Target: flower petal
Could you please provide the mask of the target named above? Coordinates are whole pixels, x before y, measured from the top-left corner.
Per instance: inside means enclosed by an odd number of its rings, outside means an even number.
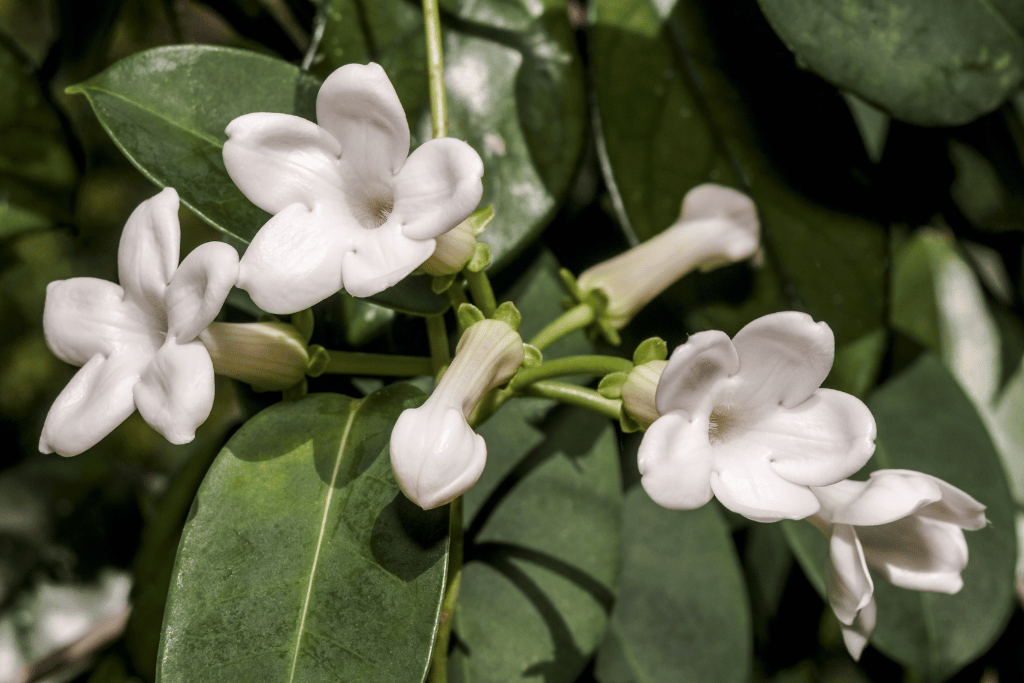
[[[827,376],[834,359],[834,339],[831,329],[823,322],[815,323],[808,314],[792,311],[785,311],[764,316],[753,321],[740,330],[733,339],[740,361],[738,376],[739,386],[734,397],[737,402],[749,406],[762,406],[780,403],[787,407],[796,406],[808,398]]]
[[[942,494],[938,486],[927,475],[903,470],[881,470],[873,473],[867,482],[843,481],[833,485],[814,489],[823,507],[831,510],[831,522],[861,526],[872,526],[886,524],[903,518],[940,499]]]
[[[698,417],[692,420],[684,411],[676,411],[660,416],[645,433],[638,452],[638,466],[642,477],[641,482],[646,492],[658,504],[669,509],[693,509],[703,506],[713,497],[710,481],[713,453],[707,438],[708,429],[707,418]]]
[[[772,470],[789,481],[802,485],[823,486],[835,483],[850,476],[862,468],[873,452],[876,428],[873,416],[864,403],[852,395],[828,389],[819,389],[801,404],[789,409],[780,406],[774,411],[762,417],[748,427],[747,437],[769,449]]]
[[[240,260],[237,286],[247,291],[259,307],[271,313],[281,314],[290,313],[307,308],[342,289],[342,257],[353,248],[363,229],[336,205],[317,204],[312,211],[300,204],[293,204],[277,214],[261,228]]]
[[[134,400],[143,419],[173,444],[184,444],[193,440],[196,428],[208,417],[212,408],[214,396],[214,373],[209,354],[201,342],[197,341],[185,344],[168,341],[158,352],[142,373],[141,380],[134,386]]]
[[[109,281],[93,278],[74,278],[48,283],[43,315],[44,334],[48,345],[57,357],[74,365],[82,366],[97,354],[107,357],[121,353],[145,352],[152,355],[162,342],[162,332],[155,327],[156,323],[133,302],[124,300],[124,292],[121,287]]]
[[[389,222],[377,229],[365,231],[358,245],[344,255],[340,267],[344,288],[351,296],[364,297],[375,294],[395,284],[408,275],[431,255],[435,246],[435,239],[415,240],[402,235],[400,224]]]
[[[858,613],[851,625],[841,624],[841,628],[845,646],[853,659],[858,662],[877,622],[877,605],[873,598]]]
[[[141,203],[133,212],[126,223],[119,243],[118,258],[119,281],[125,292],[125,298],[130,300],[156,318],[163,318],[164,292],[174,273],[179,259],[180,228],[178,219],[179,199],[174,188],[166,188],[154,197]]]
[[[873,601],[873,583],[870,576],[864,552],[856,530],[852,526],[839,524],[832,527],[829,536],[830,555],[825,574],[826,592],[828,601],[840,622],[845,625],[853,624],[859,612]]]
[[[694,333],[685,342],[674,350],[658,383],[656,403],[659,412],[663,415],[675,410],[684,410],[692,415],[701,412],[710,413],[711,405],[715,399],[723,382],[739,370],[739,358],[731,340],[725,333],[713,330]]]
[[[230,177],[249,200],[264,210],[275,214],[296,203],[311,209],[319,201],[341,201],[340,144],[323,128],[303,118],[285,114],[260,112],[245,115],[232,120],[226,128],[228,138],[223,147],[224,164]]]
[[[374,63],[365,65],[355,64],[345,65],[334,71],[325,81],[318,94],[316,107],[318,123],[340,142],[342,158],[363,174],[379,182],[390,182],[390,178],[400,170],[408,155],[410,142],[408,122],[396,92],[382,67]]]
[[[231,289],[237,280],[239,258],[234,248],[222,242],[207,242],[194,249],[182,262],[175,274],[166,292],[166,303],[168,323],[168,336],[176,339],[178,343],[187,343],[195,339],[197,335],[211,323],[220,311]]]
[[[400,222],[404,236],[416,239],[434,238],[449,231],[468,217],[479,204],[483,191],[481,179],[484,169],[481,158],[473,148],[463,141],[451,138],[441,138],[428,141],[415,150],[395,178],[394,206],[389,220]]]
[[[923,507],[916,513],[919,517],[948,522],[964,529],[978,530],[987,526],[987,520],[984,514],[986,507],[964,491],[934,476],[910,470],[881,470],[871,474],[872,479],[889,476],[903,476],[929,480],[938,488],[940,499],[932,504]]]
[[[38,448],[43,453],[56,452],[64,456],[76,455],[95,445],[135,411],[135,406],[132,391],[149,359],[148,354],[121,354],[108,358],[98,355],[93,356],[75,375],[56,399],[45,420]]]
[[[820,505],[808,487],[795,484],[778,475],[772,468],[770,463],[771,449],[756,439],[740,436],[714,446],[715,456],[711,477],[711,486],[716,497],[728,508],[755,521],[776,521],[783,518],[802,519],[819,511]]]
[[[893,584],[907,589],[948,593],[956,593],[963,585],[961,574],[968,561],[968,550],[963,531],[953,524],[914,515],[885,525],[858,527],[858,534],[862,542],[867,562]]]

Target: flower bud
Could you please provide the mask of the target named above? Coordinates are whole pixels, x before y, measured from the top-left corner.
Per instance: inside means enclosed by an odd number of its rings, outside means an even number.
[[[213,322],[198,337],[208,350],[216,373],[246,382],[259,390],[283,390],[296,384],[305,377],[309,362],[309,355],[304,339],[298,330],[290,324],[273,322],[249,323],[227,323]]]
[[[524,359],[523,341],[513,327],[501,320],[486,319],[475,323],[466,330],[457,347],[455,357],[431,395],[422,406],[404,411],[396,423],[391,436],[391,463],[398,483],[409,498],[425,509],[441,506],[458,497],[476,482],[483,470],[486,458],[486,446],[483,439],[470,428],[467,418],[488,391],[508,381],[517,371]]]
[[[494,217],[494,206],[488,206],[483,209],[476,211],[454,228],[436,238],[436,245],[433,254],[419,267],[424,273],[438,277],[458,273],[469,263],[474,254],[477,243],[476,238]]]
[[[576,281],[582,295],[598,289],[609,299],[604,316],[614,329],[621,329],[648,303],[673,283],[694,269],[706,271],[751,257],[757,252],[759,243],[759,222],[753,202],[745,195],[733,189],[713,184],[703,184],[692,189],[685,196],[679,220],[663,232],[638,246],[583,272]]]
[[[655,401],[658,383],[662,373],[669,363],[664,360],[654,360],[633,368],[628,374],[622,388],[621,396],[624,410],[644,429],[648,427],[660,416]]]

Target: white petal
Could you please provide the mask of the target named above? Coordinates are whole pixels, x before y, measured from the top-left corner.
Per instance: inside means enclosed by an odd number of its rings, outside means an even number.
[[[182,345],[170,340],[159,351],[143,372],[141,379],[134,387],[134,400],[143,419],[173,444],[184,444],[193,440],[196,428],[208,417],[213,405],[214,393],[214,373],[209,354],[201,342],[197,341]]]
[[[918,511],[917,516],[951,523],[963,529],[976,530],[983,528],[988,524],[984,512],[986,507],[964,491],[934,476],[910,470],[882,470],[871,474],[872,479],[885,476],[903,476],[929,480],[938,488],[941,498],[932,504],[923,507]]]
[[[787,407],[798,405],[808,398],[827,376],[834,360],[834,339],[831,329],[823,322],[815,323],[808,314],[792,311],[785,311],[764,316],[753,321],[740,330],[732,340],[740,359],[740,367],[737,377],[741,382],[734,399],[748,406],[772,405],[781,403]]]
[[[832,522],[861,526],[870,526],[886,524],[908,516],[941,498],[941,490],[927,475],[903,470],[881,470],[873,473],[867,482],[844,482],[814,490],[823,506],[832,509]],[[854,494],[845,499],[830,495],[834,490],[851,485],[855,487]]]
[[[483,191],[481,179],[484,171],[483,163],[476,151],[463,141],[451,138],[441,138],[428,141],[415,150],[396,177],[393,211],[389,220],[398,221],[402,226],[403,235],[415,239],[433,238],[449,231],[468,217],[479,204]]]
[[[834,525],[829,532],[830,549],[829,560],[825,573],[826,592],[828,601],[840,622],[845,625],[853,624],[859,612],[865,608],[873,599],[873,585],[860,541],[854,528],[848,525]]]
[[[131,301],[125,301],[122,288],[111,282],[94,278],[74,278],[48,283],[43,315],[44,336],[50,348],[57,357],[74,365],[82,366],[97,354],[107,357],[120,353],[154,353],[162,342],[163,333],[157,326],[157,322]]]
[[[638,467],[642,476],[641,483],[650,497],[661,506],[672,509],[695,509],[707,503],[713,496],[710,483],[713,453],[708,441],[707,417],[691,420],[684,411],[676,411],[660,416],[644,434],[638,453]]]
[[[859,660],[875,626],[877,618],[877,606],[873,598],[858,613],[851,625],[841,624],[842,633],[845,645],[854,661]]]
[[[234,248],[222,242],[208,242],[197,247],[183,260],[167,289],[166,300],[168,323],[168,335],[181,343],[187,343],[195,339],[197,335],[211,323],[220,311],[231,289],[238,279],[239,259]]]
[[[748,427],[748,439],[756,441],[769,449],[772,469],[785,479],[801,485],[825,486],[849,477],[864,466],[874,451],[875,421],[865,404],[852,395],[828,389],[818,389],[804,402],[792,408],[779,407]]]
[[[695,333],[689,337],[685,343],[674,350],[659,381],[656,396],[658,411],[663,415],[676,410],[684,410],[691,414],[701,412],[710,413],[711,403],[720,391],[723,382],[736,373],[739,368],[739,358],[731,340],[725,333],[713,330]]]
[[[694,234],[703,236],[703,244],[700,248],[699,269],[705,272],[720,266],[751,257],[758,250],[760,224],[753,201],[746,195],[732,188],[706,182],[689,190],[684,198],[680,222],[687,223],[709,222],[709,227]]]
[[[711,487],[719,501],[728,508],[755,521],[769,522],[785,518],[802,519],[819,511],[820,505],[808,487],[795,484],[781,477],[773,470],[769,461],[771,449],[758,441],[741,436],[714,446],[715,456],[711,477]]]
[[[924,518],[914,515],[886,525],[857,527],[868,563],[894,585],[909,589],[953,593],[959,591],[963,584],[960,574],[968,562],[968,550],[963,531],[953,524]]]
[[[316,107],[318,123],[340,142],[342,158],[363,174],[380,182],[389,182],[391,177],[400,170],[408,155],[410,136],[407,119],[397,95],[383,68],[373,62],[366,65],[350,64],[340,67],[326,79],[318,94]]]
[[[261,228],[240,260],[238,286],[248,292],[259,307],[271,313],[286,314],[307,308],[342,289],[342,258],[357,242],[363,229],[336,205],[319,204],[311,211],[301,204],[293,204],[277,214]]]
[[[230,177],[249,200],[264,210],[275,214],[296,203],[311,209],[319,201],[341,202],[340,144],[326,130],[303,118],[285,114],[260,112],[237,117],[225,128],[229,138],[223,146],[224,163]]]
[[[486,459],[486,445],[482,437],[473,432],[460,410],[454,407],[433,407],[425,404],[419,408],[404,411],[396,422],[390,441],[390,457],[396,479],[407,496],[424,509],[431,509],[448,503],[466,491],[477,481],[483,470]]]
[[[55,452],[67,456],[79,454],[97,443],[135,411],[132,390],[150,356],[143,354],[127,354],[106,358],[97,354],[80,369],[56,399],[45,420],[39,444],[40,451],[44,453]]]
[[[390,222],[376,229],[364,231],[361,240],[354,249],[345,254],[341,262],[341,271],[344,289],[352,296],[363,297],[375,294],[395,284],[408,275],[432,254],[435,246],[435,240],[414,240],[403,235],[399,224]]]
[[[178,219],[179,199],[174,188],[166,188],[154,197],[141,203],[129,217],[121,236],[118,253],[119,281],[129,299],[155,317],[162,318],[164,292],[174,273],[179,259],[180,228]]]

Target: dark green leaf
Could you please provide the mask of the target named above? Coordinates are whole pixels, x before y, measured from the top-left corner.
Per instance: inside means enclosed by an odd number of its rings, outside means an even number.
[[[638,485],[626,496],[623,513],[623,563],[618,596],[605,639],[598,654],[596,674],[601,683],[742,682],[749,679],[752,647],[751,622],[743,577],[729,530],[716,504],[690,511],[667,510],[656,505]]]
[[[874,576],[879,621],[871,642],[887,655],[914,670],[924,681],[943,681],[992,645],[1002,630],[1014,605],[1014,570],[1016,550],[1012,501],[1000,463],[984,425],[967,397],[935,356],[929,353],[908,370],[887,383],[867,402],[878,423],[878,440],[872,467],[919,470],[946,480],[986,504],[990,526],[979,531],[965,532],[971,560],[963,573],[964,587],[956,596],[896,589],[878,576]],[[823,573],[828,551],[824,537],[807,523],[785,522],[785,531],[799,562],[819,592],[824,593]]]
[[[757,0],[775,30],[805,66],[841,88],[848,89],[888,111],[893,117],[918,125],[961,125],[998,107],[1016,89],[1024,73],[1024,23],[1019,3],[982,0],[825,0]]]
[[[332,394],[311,395],[295,403],[280,403],[258,414],[235,434],[215,461],[201,487],[184,530],[167,604],[157,681],[190,683],[211,678],[235,681],[421,681],[425,674],[434,636],[445,574],[447,510],[425,513],[404,498],[393,478],[386,450],[391,428],[402,410],[420,404],[423,394],[409,385],[395,383],[360,401]]]

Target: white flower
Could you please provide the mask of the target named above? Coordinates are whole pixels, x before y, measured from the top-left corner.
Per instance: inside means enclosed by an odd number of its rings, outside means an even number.
[[[759,248],[759,222],[753,202],[745,195],[728,187],[712,184],[702,184],[690,190],[684,198],[680,218],[669,228],[643,243],[609,260],[593,266],[578,277],[577,284],[582,295],[598,289],[609,299],[605,315],[612,327],[620,330],[648,303],[668,287],[689,272],[698,268],[703,272],[753,256]]]
[[[469,327],[460,340],[453,361],[426,402],[418,408],[405,410],[396,423],[390,440],[390,457],[396,479],[406,495],[424,509],[431,509],[448,503],[470,488],[482,473],[486,459],[486,443],[469,425],[467,419],[486,392],[510,379],[517,371],[524,358],[523,342],[514,328],[502,320],[482,320]]]
[[[56,357],[82,367],[55,401],[46,418],[39,444],[40,451],[74,456],[96,444],[137,409],[146,421],[174,444],[188,443],[213,406],[214,372],[208,352],[197,337],[217,315],[238,274],[238,257],[234,249],[224,243],[207,243],[196,248],[179,266],[178,194],[169,187],[138,206],[127,221],[118,248],[119,285],[95,278],[74,278],[48,284],[43,320],[46,341]]]
[[[410,135],[406,117],[394,89],[380,65],[345,65],[329,76],[319,91],[316,105],[318,125],[297,116],[274,113],[253,113],[234,119],[226,129],[229,139],[223,146],[224,163],[231,178],[253,203],[274,215],[259,231],[241,259],[239,283],[260,307],[272,313],[288,313],[307,308],[344,288],[351,296],[370,296],[398,282],[433,254],[435,239],[469,216],[481,199],[483,166],[480,157],[467,143],[451,138],[430,139],[409,156]]]
[[[820,511],[808,519],[828,536],[830,543],[830,563],[826,571],[827,600],[841,623],[846,646],[855,659],[859,658],[875,625],[876,612],[869,566],[897,586],[912,590],[957,593],[962,587],[961,573],[968,561],[968,550],[962,529],[978,530],[986,525],[985,506],[961,490],[933,476],[909,470],[881,470],[872,473],[867,482],[845,480],[829,486],[811,489],[822,505]]]
[[[875,421],[862,401],[842,392],[818,388],[830,370],[834,354],[834,339],[829,327],[800,312],[782,312],[761,317],[741,329],[732,340],[719,330],[696,333],[673,352],[657,386],[656,403],[659,416],[642,439],[638,457],[643,486],[654,501],[667,508],[692,509],[707,503],[714,495],[728,508],[758,522],[785,518],[802,519],[818,511],[819,502],[809,487],[830,485],[853,474],[865,464],[874,450]]]

